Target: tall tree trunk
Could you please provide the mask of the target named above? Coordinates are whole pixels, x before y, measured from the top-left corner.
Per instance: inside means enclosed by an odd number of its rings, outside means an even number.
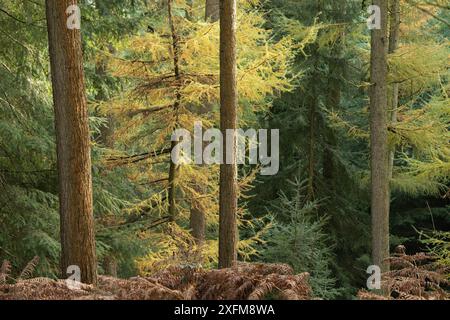
[[[326,99],[327,110],[331,113],[340,108],[341,98],[341,86],[343,71],[342,67],[343,61],[342,62],[343,42],[342,40],[345,36],[345,32],[343,29],[331,49],[331,55],[328,60],[328,93]],[[332,128],[325,126],[325,146],[323,156],[323,177],[328,187],[331,195],[336,191],[334,178],[335,166],[335,161],[333,151],[337,145],[337,141],[336,136]],[[334,1],[332,4],[334,23],[345,23],[344,13],[346,8],[345,2],[339,1]]]
[[[79,267],[81,272],[81,281],[85,283],[96,284],[97,280],[97,264],[96,259],[93,214],[92,183],[90,149],[90,137],[82,58],[80,30],[71,30],[66,27],[67,20],[66,9],[71,5],[76,4],[75,0],[46,0],[46,8],[53,93],[57,147],[59,194],[60,205],[61,260],[62,275],[66,276],[67,266],[75,265]]]
[[[201,244],[205,241],[205,237],[206,217],[204,212],[201,207],[198,203],[191,203],[190,218],[190,224],[191,234],[195,240],[197,244]],[[207,0],[206,4],[205,13],[205,21],[216,22],[219,18],[219,0]],[[200,193],[206,193],[206,190],[201,186],[199,186],[197,191]],[[207,106],[207,110],[212,109],[212,106]]]
[[[220,186],[219,205],[220,209],[219,222],[219,268],[224,268],[232,266],[235,262],[237,258],[237,225],[236,221],[237,207],[237,195],[238,191],[237,180],[236,149],[237,105],[238,100],[236,75],[237,71],[236,60],[236,0],[222,0],[220,3],[220,99],[221,103],[220,112],[220,120],[222,133],[224,137],[224,155],[223,159],[227,160],[225,164],[221,164],[220,169]],[[230,135],[225,134],[227,129],[233,129],[234,134]],[[230,145],[230,150],[227,150],[226,145]]]
[[[340,49],[333,50],[334,57],[330,58],[329,63],[329,77],[328,84],[327,107],[328,111],[332,111],[339,109],[341,98],[341,88],[339,76],[341,75],[341,71],[340,67],[341,61],[339,57],[335,57],[340,55]],[[324,150],[323,159],[323,177],[327,183],[327,184],[330,189],[331,193],[335,191],[334,184],[334,162],[333,149],[336,147],[337,143],[335,135],[332,129],[326,126],[325,131],[325,141],[326,145]]]
[[[380,267],[383,272],[389,270],[389,264],[386,260],[389,255],[389,174],[387,130],[387,41],[388,0],[373,0],[373,4],[380,7],[381,15],[381,28],[371,30],[371,66],[370,75],[371,79],[370,98],[370,131],[371,153],[371,204],[372,226],[372,262]]]
[[[389,44],[388,53],[390,54],[395,53],[398,47],[399,36],[400,20],[400,5],[399,0],[390,0],[390,11],[389,34]],[[397,121],[397,115],[399,88],[399,83],[393,83],[391,89],[390,103],[391,119],[391,124],[395,124]],[[389,177],[392,178],[394,162],[395,151],[395,147],[393,147],[389,155]]]
[[[172,4],[173,6],[173,0],[168,0],[168,15],[169,23],[171,31],[172,41],[173,61],[175,78],[177,79],[178,86],[180,85],[181,76],[179,66],[179,41],[175,26],[173,15]],[[168,212],[171,221],[175,221],[176,211],[176,200],[177,178],[178,174],[179,166],[172,161],[170,161],[169,176],[168,184],[169,186],[168,193],[168,197],[169,207]],[[178,115],[181,98],[180,88],[179,87],[176,90],[176,100],[174,104],[175,120],[175,130],[178,126]],[[173,141],[171,143],[171,150],[173,150],[177,144],[177,142]]]
[[[219,20],[220,14],[220,4],[219,6],[220,0],[206,0],[205,15],[205,20],[208,20],[212,22]]]

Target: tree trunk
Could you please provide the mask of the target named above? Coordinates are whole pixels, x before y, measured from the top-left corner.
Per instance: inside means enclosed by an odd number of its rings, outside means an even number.
[[[381,28],[371,30],[371,66],[370,75],[371,79],[370,98],[370,131],[371,153],[371,204],[372,226],[372,261],[374,265],[378,265],[383,272],[389,270],[389,264],[386,260],[389,255],[389,175],[387,129],[387,29],[388,0],[374,0],[373,4],[379,6],[381,11]]]
[[[224,139],[223,147],[225,164],[221,164],[220,169],[220,186],[219,205],[220,209],[219,220],[219,268],[224,268],[232,266],[235,262],[237,258],[237,225],[236,221],[237,207],[237,195],[238,191],[237,180],[236,149],[237,105],[237,88],[236,75],[237,71],[236,60],[236,0],[222,0],[220,3],[220,99],[221,103],[220,112],[220,118],[221,128]],[[231,135],[226,134],[226,129],[234,129]],[[228,143],[231,148],[229,150],[225,147]]]
[[[168,186],[169,186],[168,193],[168,197],[169,207],[168,212],[171,221],[175,221],[176,211],[176,199],[177,179],[179,166],[172,161],[170,161],[169,175]],[[179,62],[179,53],[178,36],[176,32],[175,23],[173,18],[173,14],[172,10],[173,0],[168,0],[168,17],[171,31],[172,41],[173,61],[175,78],[177,79],[178,87],[181,79],[180,75]],[[179,87],[176,89],[176,100],[174,104],[175,120],[175,130],[178,126],[178,115],[181,98],[180,89]],[[177,142],[173,141],[171,143],[171,150],[173,150],[177,144]]]
[[[111,276],[113,277],[117,277],[118,273],[118,264],[116,259],[112,256],[109,255],[105,257],[103,263],[103,267],[105,275]]]
[[[77,3],[72,0],[46,0],[46,9],[54,105],[57,148],[60,212],[61,243],[62,247],[61,258],[62,274],[64,278],[68,266],[75,265],[79,267],[81,272],[81,281],[85,283],[96,284],[97,280],[97,264],[96,259],[93,214],[92,183],[90,149],[90,138],[87,105],[85,90],[80,31],[75,29],[71,30],[66,27],[67,20],[66,9],[70,6]]]
[[[191,234],[195,241],[197,245],[200,245],[204,243],[205,239],[205,234],[206,224],[205,215],[202,209],[197,207],[196,205],[191,205],[190,218],[190,224]]]
[[[388,53],[390,54],[395,53],[398,47],[399,36],[400,18],[400,5],[399,0],[391,0],[390,9],[390,15],[389,38],[389,44]],[[397,121],[398,95],[399,95],[399,83],[393,83],[391,89],[390,105],[391,117],[391,124],[395,124]],[[390,179],[392,178],[394,162],[395,151],[395,147],[392,147],[389,156],[389,175]]]
[[[343,40],[345,37],[345,31],[342,30],[331,49],[331,54],[328,60],[328,93],[326,99],[327,111],[332,112],[340,109],[341,99],[341,84],[343,77],[343,70],[342,66],[344,62],[342,58],[343,46]],[[333,129],[326,125],[325,126],[325,146],[323,156],[323,177],[329,189],[329,193],[333,195],[336,190],[335,185],[335,159],[333,151],[337,146],[337,140]],[[347,23],[344,14],[346,6],[345,2],[339,1],[334,1],[331,7],[334,12],[332,15],[334,19],[334,23]],[[325,125],[327,122],[325,119]]]
[[[220,0],[206,0],[205,16],[205,20],[208,20],[212,22],[219,20],[220,16],[220,4],[219,6]]]
[[[191,234],[195,240],[197,244],[201,244],[204,242],[205,238],[206,218],[205,214],[198,203],[193,203],[196,201],[192,201],[191,205],[190,216],[190,224]],[[217,21],[219,18],[219,0],[207,0],[206,3],[205,16],[205,20],[213,22]],[[206,192],[200,185],[197,189],[201,194]],[[208,105],[206,110],[212,109],[212,105]]]
[[[332,111],[339,109],[341,98],[341,86],[339,77],[341,74],[340,66],[342,62],[340,58],[335,56],[340,55],[340,48],[332,51],[335,57],[330,58],[329,63],[329,77],[328,84],[327,107],[328,111]],[[326,181],[332,194],[335,190],[334,185],[334,161],[333,150],[337,144],[336,137],[332,129],[326,126],[325,131],[325,147],[323,157],[323,177]],[[339,44],[335,45],[339,47]]]
[[[315,148],[316,140],[315,142],[316,119],[316,112],[317,107],[318,99],[316,95],[316,89],[314,85],[312,89],[312,94],[310,98],[309,123],[310,121],[309,136],[309,141],[308,164],[308,176],[307,199],[313,201],[315,197],[315,152]]]

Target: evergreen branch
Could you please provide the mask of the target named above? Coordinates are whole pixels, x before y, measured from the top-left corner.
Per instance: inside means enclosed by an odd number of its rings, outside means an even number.
[[[408,3],[414,7],[428,15],[441,22],[447,25],[448,26],[450,26],[450,22],[446,21],[445,19],[441,18],[430,11],[422,7],[417,3],[413,1],[407,0]],[[449,9],[447,8],[446,8],[444,9]],[[428,2],[427,4],[429,4]]]
[[[0,7],[0,12],[4,13],[6,15],[14,20],[23,24],[29,25],[32,26],[39,28],[45,28],[44,26],[33,24],[35,23],[29,23],[18,18],[13,15],[7,11],[1,8]]]
[[[133,111],[129,111],[127,114],[129,117],[133,117],[137,115],[142,114],[145,116],[147,116],[152,113],[158,112],[164,110],[164,109],[173,108],[173,106],[171,103],[170,105],[154,106],[150,108],[134,110]]]
[[[152,151],[134,155],[118,157],[110,157],[105,161],[110,162],[119,162],[124,161],[127,163],[134,163],[154,157],[160,156],[171,152],[170,148],[161,148],[163,149]]]

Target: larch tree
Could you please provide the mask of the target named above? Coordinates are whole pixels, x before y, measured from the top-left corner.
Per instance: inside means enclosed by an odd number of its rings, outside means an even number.
[[[221,130],[224,138],[223,145],[223,159],[225,163],[221,165],[220,170],[219,219],[219,268],[231,267],[235,262],[237,258],[236,248],[237,244],[237,196],[238,192],[237,179],[236,148],[237,110],[237,88],[236,41],[236,0],[224,0],[220,2],[220,116]]]
[[[74,265],[80,268],[82,283],[97,284],[97,269],[94,228],[90,144],[90,137],[84,77],[80,29],[69,29],[67,24],[68,16],[65,11],[78,2],[71,0],[46,0],[46,10],[54,105],[56,134],[60,211],[61,261],[62,275],[65,275],[68,267]]]
[[[213,159],[197,162],[195,155],[187,165],[179,164],[174,185],[176,190],[173,197],[175,205],[171,207],[168,195],[171,187],[169,183],[171,138],[176,128],[183,129],[196,136],[195,125],[201,123],[202,131],[219,126],[220,84],[220,39],[219,22],[205,21],[205,5],[191,6],[190,2],[172,1],[172,18],[168,19],[169,13],[166,6],[155,15],[154,31],[128,38],[117,44],[117,54],[110,59],[109,71],[115,76],[127,82],[121,94],[99,107],[107,114],[112,113],[118,125],[114,132],[115,149],[107,151],[104,156],[105,166],[111,169],[126,169],[129,180],[138,187],[142,200],[138,199],[125,210],[131,214],[126,223],[145,223],[149,226],[141,235],[151,239],[154,250],[138,261],[138,268],[144,273],[154,272],[164,266],[183,262],[200,263],[205,266],[217,266],[218,261],[219,197],[220,163],[218,150],[214,149]],[[291,40],[288,36],[275,40],[270,30],[263,29],[264,17],[252,7],[241,5],[239,13],[237,39],[241,39],[237,61],[239,109],[235,112],[244,115],[239,119],[247,126],[249,121],[248,114],[252,112],[262,112],[270,107],[271,97],[292,89],[291,65],[293,57]],[[253,245],[262,223],[252,230],[258,219],[246,222],[246,208],[242,206],[235,211],[236,225],[246,232],[246,237],[240,240],[236,250],[242,259],[248,259],[255,251]],[[175,74],[173,36],[170,21],[172,21],[178,40],[178,80]],[[243,192],[255,174],[241,176],[235,193]],[[213,145],[220,141],[216,137],[204,138],[204,147],[211,151]],[[184,14],[190,10],[189,18]],[[173,207],[175,215],[169,213]]]
[[[371,160],[371,200],[372,232],[372,263],[380,267],[383,272],[389,270],[389,262],[385,259],[389,257],[389,174],[387,130],[388,123],[387,118],[388,113],[387,78],[387,53],[388,37],[387,39],[388,0],[374,0],[373,5],[380,7],[380,28],[375,28],[371,30],[371,48],[370,71],[370,138]]]

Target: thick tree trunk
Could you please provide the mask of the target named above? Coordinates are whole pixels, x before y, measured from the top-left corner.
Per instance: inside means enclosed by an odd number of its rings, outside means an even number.
[[[388,53],[391,54],[397,50],[398,46],[399,37],[400,19],[400,5],[399,0],[390,0],[390,15],[389,38],[389,44]],[[391,124],[395,124],[397,121],[397,115],[399,88],[399,83],[393,83],[391,89],[390,102],[391,120]],[[392,178],[394,162],[395,151],[395,147],[393,147],[389,155],[389,177]]]
[[[381,10],[381,29],[372,29],[371,40],[371,67],[370,74],[371,78],[370,99],[370,125],[371,157],[371,204],[372,226],[372,262],[380,267],[383,272],[389,270],[389,264],[386,260],[389,255],[389,175],[387,129],[387,82],[387,30],[388,0],[374,0],[373,4],[379,6]]]
[[[238,191],[237,180],[236,149],[236,139],[235,130],[233,130],[234,134],[230,135],[225,134],[227,129],[237,129],[237,88],[236,75],[237,71],[236,60],[236,0],[222,0],[220,3],[220,98],[221,102],[220,115],[221,128],[224,138],[224,160],[226,159],[229,164],[225,163],[220,166],[220,189],[219,204],[220,208],[219,225],[219,268],[224,268],[232,266],[235,262],[237,258],[237,225],[236,221],[237,207],[237,195]],[[231,147],[229,151],[225,147],[228,143]]]
[[[220,14],[220,4],[219,6],[220,0],[206,0],[205,17],[205,19],[210,21],[213,22],[219,20]]]
[[[67,19],[66,10],[71,5],[76,4],[75,0],[46,0],[46,9],[54,104],[57,147],[60,211],[61,242],[62,246],[61,260],[62,276],[66,276],[67,266],[75,265],[79,267],[81,272],[81,281],[85,283],[96,284],[97,278],[97,267],[95,247],[90,149],[90,137],[82,58],[80,30],[71,30],[66,27]]]

